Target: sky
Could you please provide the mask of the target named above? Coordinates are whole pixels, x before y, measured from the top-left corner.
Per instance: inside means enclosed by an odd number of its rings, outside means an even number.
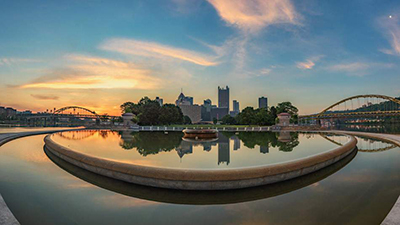
[[[194,97],[195,104],[202,104],[205,99],[210,99],[217,104],[217,86],[230,86],[230,100],[239,100],[241,110],[247,106],[257,107],[259,96],[268,96],[270,106],[285,101],[290,101],[299,108],[301,114],[315,113],[344,98],[360,94],[380,94],[396,97],[400,96],[400,0],[334,0],[330,1],[304,0],[155,0],[104,1],[98,0],[42,1],[0,0],[0,105],[25,110],[41,111],[73,105],[86,107],[99,113],[120,114],[119,106],[126,101],[138,102],[143,96],[164,98],[164,103],[173,103],[183,89],[183,94]]]

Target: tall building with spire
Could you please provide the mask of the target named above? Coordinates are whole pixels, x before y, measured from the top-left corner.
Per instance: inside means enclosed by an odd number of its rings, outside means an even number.
[[[193,97],[186,96],[181,92],[178,98],[175,102],[176,104],[181,110],[184,116],[188,116],[191,119],[192,123],[199,123],[201,120],[201,106],[193,104]]]

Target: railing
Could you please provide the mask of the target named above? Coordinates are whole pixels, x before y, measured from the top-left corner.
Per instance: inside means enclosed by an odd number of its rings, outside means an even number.
[[[182,131],[185,129],[215,129],[219,131],[234,132],[263,132],[268,131],[279,130],[279,129],[271,127],[216,127],[210,126],[190,127],[183,127],[163,126],[141,126],[137,129],[140,131]]]

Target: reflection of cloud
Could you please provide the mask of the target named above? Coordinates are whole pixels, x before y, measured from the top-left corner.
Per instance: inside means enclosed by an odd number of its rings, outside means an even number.
[[[299,16],[290,0],[207,0],[216,10],[221,18],[230,25],[237,27],[242,30],[247,31],[254,32],[272,24],[288,23],[291,24],[299,24]]]
[[[31,96],[37,99],[42,100],[58,100],[59,98],[58,96],[52,95],[43,95],[35,94],[31,94]]]
[[[125,54],[143,56],[148,57],[161,58],[165,57],[170,58],[181,60],[204,66],[213,66],[218,64],[218,62],[214,61],[213,57],[192,51],[187,50],[168,46],[160,44],[153,42],[140,41],[132,39],[125,39],[115,38],[105,42],[101,47],[101,49],[112,51],[114,51]]]
[[[381,18],[379,21],[380,24],[384,29],[386,33],[392,48],[390,49],[381,49],[381,52],[386,53],[384,54],[396,55],[400,56],[400,17],[398,16],[392,15],[390,18],[388,17]]]
[[[30,83],[20,86],[22,88],[41,88],[64,89],[76,89],[99,88],[110,89],[115,88],[153,89],[159,86],[161,82],[158,78],[154,77],[150,70],[143,69],[132,63],[130,63],[102,58],[97,58],[75,55],[71,55],[66,58],[74,63],[66,69],[55,69],[48,75],[42,76]]]

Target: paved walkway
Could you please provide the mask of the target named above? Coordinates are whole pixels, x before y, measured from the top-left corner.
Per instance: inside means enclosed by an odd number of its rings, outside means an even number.
[[[18,225],[20,224],[16,219],[12,213],[7,206],[0,193],[0,225]]]

